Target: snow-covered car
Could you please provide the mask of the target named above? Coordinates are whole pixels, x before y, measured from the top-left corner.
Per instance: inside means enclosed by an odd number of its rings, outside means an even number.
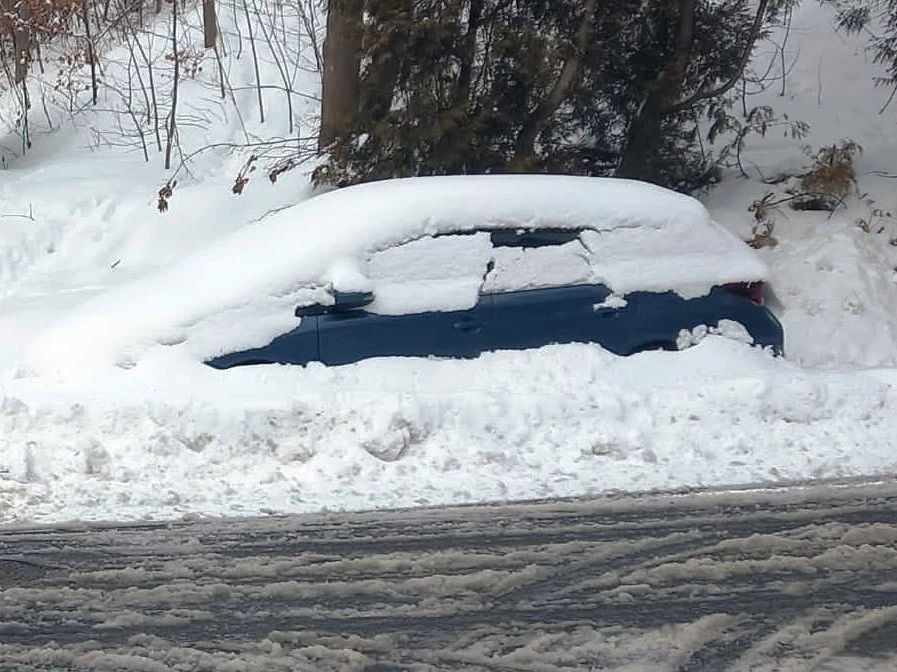
[[[595,342],[616,353],[627,354],[648,348],[673,348],[682,330],[738,323],[754,343],[781,351],[784,337],[777,319],[760,304],[766,269],[753,250],[712,220],[696,199],[637,181],[566,176],[485,175],[384,180],[320,194],[247,225],[159,272],[111,289],[75,309],[32,343],[20,369],[24,372],[54,372],[94,366],[135,367],[148,358],[176,357],[221,368],[264,362],[341,364],[379,355],[471,357],[484,350],[531,347],[574,341]]]
[[[379,220],[391,209],[400,238],[391,237],[345,263],[344,271],[326,282],[318,299],[295,307],[299,325],[263,345],[215,356],[206,362],[217,369],[253,364],[306,364],[315,360],[334,366],[374,357],[395,356],[468,358],[492,350],[536,348],[553,343],[594,342],[621,356],[649,349],[676,349],[682,337],[703,326],[740,325],[748,339],[782,353],[783,327],[763,304],[763,269],[748,246],[711,221],[697,201],[652,186],[628,181],[562,177],[465,177],[393,181],[346,189],[326,197],[334,208],[362,203],[368,194],[394,190],[395,203],[369,212],[362,210],[338,219],[350,233],[356,227],[367,229],[366,217]],[[433,219],[423,229],[401,225],[406,217],[418,225],[424,212],[440,213],[431,197],[433,188],[470,206],[464,217]],[[333,223],[305,218],[300,207],[296,224],[313,228]],[[423,212],[406,205],[420,202]]]

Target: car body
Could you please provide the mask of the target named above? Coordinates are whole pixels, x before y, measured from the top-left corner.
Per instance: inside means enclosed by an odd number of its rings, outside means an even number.
[[[621,356],[654,349],[675,350],[680,333],[727,320],[743,325],[755,344],[770,347],[777,354],[783,353],[783,327],[769,310],[730,288],[715,288],[708,296],[686,300],[672,292],[639,292],[627,295],[625,306],[603,305],[611,293],[604,285],[580,285],[483,295],[474,307],[457,311],[431,311],[398,315],[380,315],[365,311],[363,306],[333,309],[322,314],[303,316],[300,326],[260,347],[218,356],[206,362],[216,368],[256,364],[306,364],[317,360],[328,365],[340,365],[375,357],[396,356],[470,358],[485,351],[536,348],[552,343],[593,342]]]
[[[727,322],[740,323],[753,343],[770,348],[779,355],[783,349],[783,327],[763,304],[763,281],[754,270],[738,280],[713,284],[706,291],[683,295],[677,286],[617,293],[595,271],[594,257],[601,254],[601,231],[587,226],[552,227],[550,219],[543,224],[497,228],[487,219],[478,227],[442,228],[438,232],[369,250],[352,269],[353,280],[343,289],[330,284],[323,299],[294,308],[300,324],[261,346],[225,353],[206,360],[214,368],[261,364],[346,364],[370,358],[387,356],[469,358],[486,351],[538,348],[552,343],[593,342],[620,356],[652,349],[676,350],[681,334],[705,326],[712,327]],[[688,286],[687,273],[679,284]],[[727,263],[723,253],[716,263]]]

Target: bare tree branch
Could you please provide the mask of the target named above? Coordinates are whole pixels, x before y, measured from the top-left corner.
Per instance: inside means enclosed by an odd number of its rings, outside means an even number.
[[[516,143],[514,156],[510,163],[511,170],[516,172],[525,170],[527,162],[535,152],[534,146],[537,138],[560,106],[569,95],[578,75],[581,62],[588,45],[595,19],[597,0],[587,0],[576,36],[573,53],[566,59],[559,75],[548,95],[536,106],[527,123],[520,131]]]
[[[691,107],[702,100],[714,98],[724,94],[734,87],[741,77],[750,59],[754,46],[762,28],[764,18],[769,4],[769,0],[760,0],[749,35],[748,41],[739,61],[736,71],[726,82],[715,88],[703,87],[687,98],[674,104],[665,110],[666,113],[671,114],[682,111]]]

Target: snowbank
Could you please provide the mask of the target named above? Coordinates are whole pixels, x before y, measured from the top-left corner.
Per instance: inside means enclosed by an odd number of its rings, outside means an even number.
[[[873,78],[885,75],[884,66],[873,62],[867,50],[868,34],[848,35],[834,31],[834,10],[831,5],[809,2],[796,7],[787,37],[781,30],[759,45],[752,67],[757,74],[767,73],[767,86],[748,85],[747,107],[768,104],[779,116],[810,123],[810,134],[804,138],[792,138],[782,126],[771,125],[765,137],[749,135],[741,158],[749,179],[733,174],[702,198],[715,219],[745,239],[750,238],[753,215],[747,208],[769,193],[773,202],[790,196],[784,189],[796,185],[795,179],[778,185],[763,182],[781,175],[799,175],[811,167],[810,153],[850,138],[864,148],[855,165],[858,183],[835,213],[794,211],[786,201],[771,209],[777,245],[758,251],[770,268],[770,282],[781,304],[774,308],[786,331],[787,357],[803,365],[831,368],[882,366],[897,366],[897,194],[894,189],[897,172],[897,135],[894,118],[896,100],[882,112],[893,90],[875,86]],[[784,44],[784,59],[775,49]]]
[[[0,454],[0,520],[32,520],[169,518],[192,512],[217,515],[414,506],[669,488],[779,482],[790,479],[884,474],[897,472],[897,434],[892,410],[897,402],[895,388],[870,375],[808,372],[736,341],[710,335],[693,348],[679,353],[653,352],[622,359],[591,345],[550,346],[536,351],[488,353],[473,361],[382,359],[337,368],[269,366],[217,371],[189,361],[178,367],[149,358],[132,369],[67,388],[38,378],[7,387],[0,409],[0,433],[7,446]]]

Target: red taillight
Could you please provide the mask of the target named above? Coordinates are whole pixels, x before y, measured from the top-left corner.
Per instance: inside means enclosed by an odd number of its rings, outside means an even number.
[[[763,305],[764,293],[764,284],[761,280],[756,282],[749,282],[729,283],[724,285],[725,289],[735,294],[745,297],[757,305]]]

